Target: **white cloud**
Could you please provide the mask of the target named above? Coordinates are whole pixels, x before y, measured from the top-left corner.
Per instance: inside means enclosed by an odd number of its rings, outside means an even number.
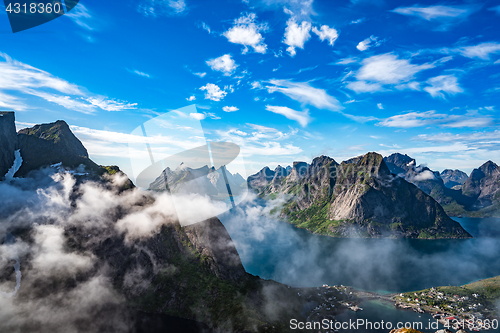
[[[379,83],[368,83],[364,81],[353,81],[355,82],[349,82],[346,87],[358,93],[365,92],[377,92],[383,90],[383,86]]]
[[[346,87],[357,92],[372,92],[382,90],[384,85],[400,85],[399,88],[415,88],[418,86],[412,85],[403,86],[402,83],[406,83],[413,79],[415,74],[421,71],[435,67],[435,64],[426,63],[421,65],[411,64],[409,59],[400,59],[395,55],[391,53],[378,55],[367,58],[362,61],[362,66],[357,72],[355,76],[358,81],[349,83]]]
[[[373,35],[368,38],[358,43],[359,44],[355,47],[360,51],[364,51],[373,46],[379,46],[381,42],[377,42],[378,37],[373,36]],[[370,43],[374,42],[375,44],[373,45]]]
[[[224,106],[223,109],[223,111],[228,112],[234,112],[239,110],[240,109],[234,106]]]
[[[206,115],[205,114],[197,113],[190,113],[189,116],[194,119],[198,120],[202,120],[205,119]]]
[[[311,28],[313,32],[318,35],[321,40],[321,41],[328,40],[329,45],[333,46],[338,37],[338,33],[336,29],[332,28],[330,28],[326,25],[322,25],[319,31],[316,27]]]
[[[192,101],[196,99],[197,98],[193,95],[185,99],[188,101]]]
[[[463,92],[463,89],[459,85],[456,77],[452,75],[443,75],[431,78],[426,81],[430,86],[425,87],[424,90],[428,92],[432,97],[438,97],[445,98],[444,92],[445,93],[452,95]]]
[[[384,108],[382,104],[383,103],[378,103],[377,106],[380,110],[383,110]]]
[[[138,11],[142,14],[146,16],[150,16],[155,17],[166,15],[166,16],[177,15],[184,13],[187,9],[187,6],[184,0],[142,0],[142,2],[138,7]]]
[[[248,52],[248,47],[252,47],[255,52],[264,54],[266,53],[267,47],[260,32],[264,32],[268,29],[266,24],[261,24],[259,25],[255,23],[256,17],[255,13],[251,13],[246,16],[242,16],[234,21],[234,25],[227,31],[222,34],[232,43],[244,45],[242,52],[244,54]]]
[[[207,65],[209,65],[210,66],[212,70],[222,72],[227,76],[231,75],[234,70],[238,67],[233,59],[232,59],[230,54],[225,54],[225,55],[206,61]]]
[[[64,16],[69,18],[75,22],[79,26],[88,30],[93,30],[93,28],[89,25],[88,21],[92,19],[92,17],[89,11],[83,4],[79,3],[78,6],[74,7],[71,11],[65,14]]]
[[[281,144],[281,141],[288,139],[297,133],[297,129],[287,133],[282,132],[274,128],[253,124],[246,124],[254,130],[250,133],[247,133],[240,130],[217,130],[215,131],[220,140],[232,142],[240,146],[242,155],[246,158],[252,156],[272,156],[295,155],[301,153],[302,149],[290,143]]]
[[[261,89],[262,87],[261,83],[257,81],[252,82],[250,83],[252,87],[252,89]]]
[[[150,74],[148,74],[144,72],[142,72],[138,70],[128,70],[132,73],[136,74],[140,76],[149,78],[151,77]]]
[[[91,105],[96,106],[104,110],[109,111],[121,111],[131,109],[136,109],[137,103],[129,103],[122,101],[115,100],[109,99],[105,97],[99,96],[95,96],[97,97],[90,97],[86,99]]]
[[[396,115],[385,119],[376,125],[386,127],[411,128],[426,126],[439,126],[448,128],[481,127],[492,125],[492,118],[490,117],[480,116],[471,114],[459,115],[440,114],[433,111],[426,111],[424,112],[411,112],[399,115]]]
[[[293,17],[287,21],[287,26],[285,30],[284,41],[282,42],[289,46],[287,50],[292,57],[296,55],[295,47],[303,49],[304,47],[304,43],[311,37],[310,33],[311,27],[311,22],[303,21],[299,26]]]
[[[358,24],[363,22],[364,20],[365,22],[365,18],[359,18],[361,19],[354,20],[349,23],[352,24]]]
[[[470,58],[477,58],[485,60],[490,60],[490,54],[495,54],[500,53],[500,43],[494,42],[486,42],[473,46],[462,47],[454,50],[456,52],[460,53],[462,56]]]
[[[409,60],[405,59],[399,59],[396,55],[389,53],[385,54],[373,56],[363,60],[362,65],[363,65],[357,73],[356,78],[360,80],[379,82],[383,84],[396,84],[411,80],[415,74],[423,70],[429,69],[435,66],[431,64],[425,64],[419,65],[411,64]]]
[[[203,78],[206,74],[206,72],[201,72],[197,73],[192,73],[195,75],[201,77],[199,78]]]
[[[282,115],[291,120],[294,120],[298,122],[302,127],[306,127],[311,120],[309,113],[307,110],[303,111],[300,111],[294,110],[290,108],[282,106],[276,106],[266,105],[266,109],[274,113]]]
[[[210,34],[212,33],[211,29],[205,22],[201,22],[199,26],[204,30],[205,30]]]
[[[0,59],[2,58],[6,61],[0,61],[0,93],[7,97],[4,91],[15,91],[22,94],[36,96],[74,111],[90,114],[95,112],[99,108],[108,111],[117,111],[136,108],[137,104],[114,100],[109,98],[88,93],[85,89],[54,76],[47,72],[12,59],[6,54],[0,53]],[[20,110],[27,107],[21,106],[17,98],[9,97],[3,103]]]
[[[357,63],[359,62],[359,58],[353,57],[347,57],[349,58],[345,58],[341,59],[335,63],[331,63],[333,64],[338,65],[345,65],[353,63]]]
[[[319,109],[325,109],[337,111],[343,108],[342,107],[337,99],[327,94],[325,90],[312,87],[308,82],[294,82],[287,80],[272,80],[268,82],[272,85],[266,87],[270,93],[277,91],[303,104],[309,104],[314,106]]]
[[[418,17],[428,21],[436,19],[451,18],[460,18],[467,17],[471,12],[471,8],[467,7],[459,6],[448,6],[436,5],[438,6],[420,7],[416,6],[410,7],[400,7],[393,10],[393,12],[404,15]]]
[[[227,92],[223,90],[220,89],[217,85],[210,83],[207,84],[207,85],[200,88],[200,90],[205,91],[205,99],[209,99],[215,101],[219,101],[224,98],[227,94]]]
[[[25,110],[26,106],[22,103],[21,103],[17,97],[6,94],[0,91],[0,108],[5,109],[10,109],[17,110],[22,111],[20,110]]]

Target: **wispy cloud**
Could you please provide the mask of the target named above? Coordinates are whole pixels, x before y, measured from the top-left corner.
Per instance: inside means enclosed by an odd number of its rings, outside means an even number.
[[[89,30],[93,30],[93,29],[90,25],[90,21],[92,20],[92,16],[89,10],[81,3],[80,3],[68,13],[64,15],[64,16],[69,18],[74,21],[77,25],[85,29]]]
[[[206,31],[210,34],[212,33],[212,31],[209,25],[202,21],[203,22],[200,22],[198,26],[202,28],[202,29]]]
[[[253,13],[249,13],[248,15],[240,17],[234,21],[233,27],[223,33],[230,43],[240,44],[244,46],[242,53],[244,54],[249,51],[248,47],[253,47],[254,52],[266,54],[267,46],[264,42],[264,38],[260,32],[264,32],[268,30],[267,24],[257,24],[256,21],[257,16]]]
[[[373,46],[375,47],[381,45],[381,41],[378,41],[378,37],[376,37],[372,35],[368,38],[358,43],[359,44],[355,47],[360,51],[364,51],[368,49]]]
[[[435,64],[427,63],[419,65],[410,63],[409,59],[401,59],[396,55],[392,53],[378,55],[367,58],[362,61],[362,66],[354,76],[358,81],[351,82],[347,84],[348,88],[358,93],[363,92],[373,92],[383,90],[385,86],[395,86],[407,83],[414,79],[414,76],[421,71],[435,67]],[[411,88],[416,86],[408,85],[410,86],[402,86],[399,88]]]
[[[426,126],[438,126],[448,128],[461,128],[468,127],[473,128],[489,126],[493,124],[493,119],[488,116],[482,116],[475,114],[455,115],[441,114],[434,111],[427,111],[423,112],[410,112],[403,114],[390,117],[385,119],[376,125],[386,127],[411,128]]]
[[[184,0],[141,0],[141,2],[137,8],[140,13],[146,16],[156,17],[163,16],[169,16],[182,14],[187,11],[187,6]]]
[[[127,69],[129,72],[140,76],[150,78],[151,76],[150,74],[137,70],[133,70]]]
[[[327,40],[329,44],[329,45],[333,46],[338,37],[338,33],[336,29],[328,27],[327,25],[322,25],[320,29],[316,28],[318,27],[313,27],[312,30],[319,37],[321,41]]]
[[[438,97],[445,98],[444,92],[445,93],[452,95],[463,92],[463,89],[459,86],[457,78],[453,75],[442,75],[435,77],[431,78],[426,81],[429,85],[423,89],[428,92],[432,97]]]
[[[291,120],[297,121],[302,127],[306,127],[309,123],[311,120],[308,110],[300,111],[294,110],[290,108],[282,106],[276,106],[266,105],[266,109],[274,113],[282,115]]]
[[[399,7],[391,11],[392,12],[407,16],[413,17],[427,21],[437,23],[437,30],[446,30],[453,24],[465,19],[481,7],[480,6],[474,5],[447,6],[441,5],[423,7],[417,5],[410,7]]]
[[[314,106],[319,109],[326,109],[335,111],[339,111],[343,108],[337,99],[327,94],[325,90],[313,87],[308,82],[295,82],[287,80],[271,80],[267,83],[271,84],[266,87],[270,93],[279,92],[303,104],[308,104]]]
[[[0,61],[0,91],[6,96],[5,91],[11,91],[27,95],[35,96],[44,99],[49,102],[57,104],[68,109],[88,114],[94,113],[99,109],[110,111],[118,111],[136,108],[137,103],[129,103],[125,101],[121,101],[89,93],[83,88],[54,76],[47,72],[12,59],[6,54],[0,53],[0,60],[2,57],[5,61]],[[4,102],[17,110],[26,108],[20,106],[20,99],[10,97]]]

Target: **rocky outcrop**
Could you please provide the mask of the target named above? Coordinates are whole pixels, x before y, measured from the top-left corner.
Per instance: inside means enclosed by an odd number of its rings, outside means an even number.
[[[15,117],[14,112],[0,112],[0,180],[3,180],[5,175],[9,170],[13,166],[15,158],[15,150],[18,149],[18,143],[15,124]]]
[[[99,172],[99,166],[90,160],[86,149],[81,142],[71,131],[67,123],[60,120],[54,123],[38,125],[31,128],[26,128],[19,131],[18,136],[19,146],[23,160],[23,164],[16,174],[16,176],[20,177],[24,176],[33,170],[59,163],[68,168],[76,168],[82,164],[90,171]]]
[[[168,190],[172,193],[195,193],[204,194],[215,197],[218,196],[228,196],[227,185],[222,172],[222,168],[218,169],[210,168],[206,165],[202,167],[193,169],[183,163],[173,171],[167,167],[150,185],[148,189],[158,191]],[[225,169],[227,180],[233,195],[239,195],[244,189],[242,186],[245,182],[242,176],[237,173],[233,175],[229,170]]]
[[[305,171],[299,174],[293,172],[285,179],[281,188],[274,190],[270,188],[260,189],[262,195],[281,194],[290,197],[283,209],[281,215],[297,226],[318,233],[343,237],[396,237],[419,238],[466,238],[471,237],[458,223],[450,219],[439,204],[417,187],[401,178],[393,175],[381,156],[376,153],[369,153],[338,164],[331,157],[323,156],[315,158]]]
[[[491,161],[488,161],[477,169],[474,169],[469,177],[462,187],[462,192],[465,196],[470,197],[473,201],[472,208],[480,209],[492,206],[500,206],[500,169],[497,164]]]
[[[465,172],[458,170],[445,169],[444,171],[440,173],[440,176],[442,180],[443,178],[444,185],[448,188],[452,188],[458,185],[463,185],[468,178],[467,174]]]

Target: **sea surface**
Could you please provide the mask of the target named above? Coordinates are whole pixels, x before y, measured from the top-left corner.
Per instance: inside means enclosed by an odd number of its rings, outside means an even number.
[[[489,277],[500,275],[500,218],[454,218],[475,238],[459,240],[451,239],[441,240],[393,239],[347,239],[316,235],[279,220],[265,217],[266,210],[256,206],[237,209],[219,217],[229,232],[242,259],[243,264],[248,273],[294,286],[313,287],[324,285],[347,285],[359,289],[384,293],[406,292],[444,285],[461,285]],[[364,311],[356,312],[348,311],[336,318],[341,323],[363,319],[374,323],[381,320],[388,321],[395,325],[399,322],[421,322],[423,326],[420,330],[424,332],[436,332],[435,327],[426,329],[430,322],[435,322],[430,315],[416,313],[412,311],[396,309],[391,302],[369,300],[360,304]],[[343,332],[387,332],[391,330],[370,329],[365,327],[361,330],[339,330]]]
[[[324,284],[335,285],[348,285],[359,289],[384,293],[405,292],[443,285],[463,285],[477,280],[500,275],[500,218],[454,218],[475,238],[469,239],[451,239],[441,240],[338,238],[316,235],[279,220],[266,218],[262,216],[255,217],[246,210],[244,213],[228,213],[220,217],[233,240],[242,259],[243,265],[248,272],[266,279],[271,279],[294,286],[307,287],[320,286]]]

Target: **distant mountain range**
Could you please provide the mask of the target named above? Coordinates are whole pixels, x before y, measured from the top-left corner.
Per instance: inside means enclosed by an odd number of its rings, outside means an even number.
[[[172,170],[168,167],[150,184],[149,189],[158,191],[167,190],[167,189],[173,193],[196,193],[205,194],[214,198],[222,197],[227,197],[228,194],[226,185],[221,168],[216,169],[212,167],[204,166],[200,168],[191,168],[182,162],[176,169]],[[246,188],[246,183],[244,178],[239,173],[233,174],[226,169],[226,176],[233,195],[241,195]]]
[[[500,216],[500,171],[497,165],[491,161],[486,162],[478,168],[473,170],[469,178],[464,172],[457,170],[445,170],[441,173],[431,170],[424,166],[416,166],[416,160],[406,155],[396,153],[384,158],[384,160],[392,173],[397,175],[414,184],[441,204],[447,213],[451,216],[462,216],[481,217]]]
[[[340,237],[396,237],[419,238],[464,238],[471,237],[458,223],[449,218],[439,203],[416,186],[402,178],[393,174],[381,155],[374,153],[370,153],[339,163],[327,156],[316,157],[310,165],[304,162],[294,162],[292,168],[279,166],[273,171],[266,167],[256,174],[249,177],[247,181],[249,187],[257,191],[261,197],[272,198],[279,196],[287,198],[280,215],[297,226],[321,234]],[[423,175],[431,178],[433,173],[429,171]],[[401,172],[405,172],[402,163],[398,163]],[[410,176],[420,180],[419,173]]]

